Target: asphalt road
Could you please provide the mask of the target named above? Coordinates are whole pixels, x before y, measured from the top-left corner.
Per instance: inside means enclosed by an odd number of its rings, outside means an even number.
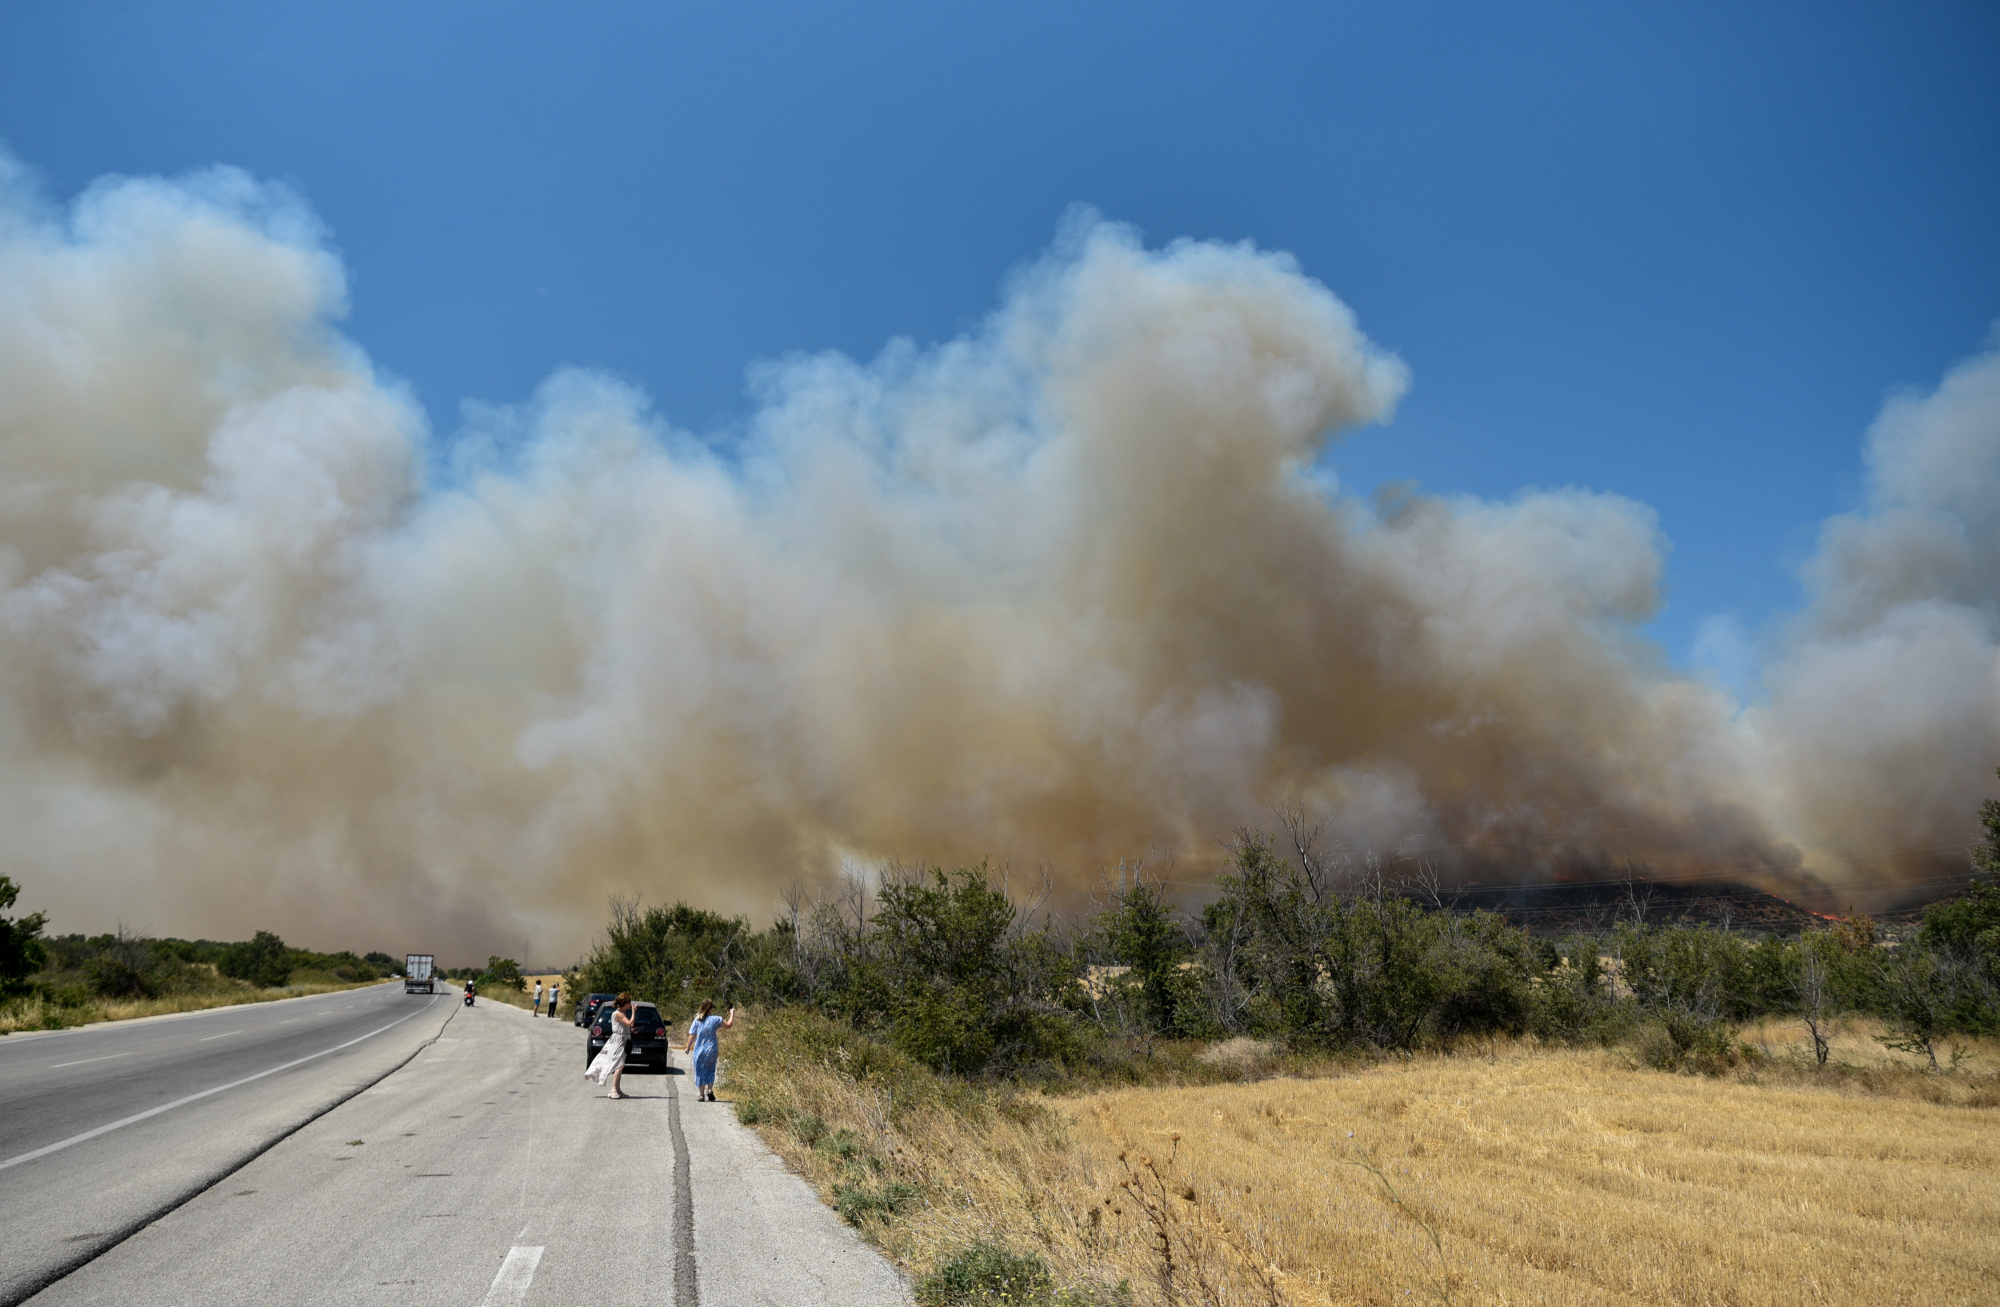
[[[286,1031],[323,1026],[306,1044],[263,1045],[263,1060],[204,1051],[249,1037],[242,1022],[164,1023],[94,1045],[84,1038],[118,1028],[47,1039],[31,1054],[0,1044],[0,1285],[47,1279],[49,1266],[84,1261],[29,1300],[37,1307],[59,1304],[482,1304],[597,1303],[867,1305],[909,1302],[902,1280],[720,1105],[696,1104],[683,1076],[627,1076],[622,1103],[583,1079],[583,1031],[503,1006],[363,990],[319,1016],[312,999],[277,1005]],[[278,1100],[289,1102],[293,1121],[255,1146],[265,1151],[136,1230],[112,1218],[171,1191],[205,1160],[221,1158],[281,1120]],[[360,1036],[350,1047],[7,1168],[8,1160],[142,1110]],[[121,1062],[157,1064],[159,1075],[119,1092],[73,1077],[66,1092],[29,1077],[92,1070],[112,1081]],[[190,1060],[175,1055],[192,1040],[202,1052]]]
[[[16,1034],[0,1040],[0,1301],[8,1304],[65,1269],[88,1259],[170,1205],[208,1186],[297,1125],[386,1073],[437,1034],[452,1009],[446,996],[405,995],[397,985],[44,1034]]]

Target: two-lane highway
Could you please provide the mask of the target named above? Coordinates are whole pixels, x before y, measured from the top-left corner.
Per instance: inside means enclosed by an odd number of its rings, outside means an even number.
[[[14,1304],[175,1204],[200,1191],[294,1129],[396,1068],[438,1033],[455,1009],[456,997],[407,995],[396,985],[0,1040],[0,1304]]]

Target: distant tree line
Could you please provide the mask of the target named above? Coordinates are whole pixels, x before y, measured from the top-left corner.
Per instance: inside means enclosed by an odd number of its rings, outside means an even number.
[[[289,946],[274,932],[257,931],[250,940],[235,942],[148,937],[124,931],[88,937],[80,934],[45,936],[46,915],[38,913],[12,919],[0,916],[0,999],[38,997],[61,1006],[80,1006],[94,999],[131,999],[216,991],[239,983],[272,988],[286,986],[296,978],[359,983],[398,973],[402,963],[384,953],[321,952]],[[0,910],[14,906],[19,888],[8,878],[0,876]]]
[[[514,959],[490,955],[486,967],[453,967],[439,973],[445,979],[474,982],[478,988],[486,990],[501,989],[524,990],[526,986],[519,963]]]
[[[1315,832],[1289,817],[1283,853],[1262,833],[1239,834],[1215,901],[1193,916],[1175,911],[1159,884],[1124,884],[1088,919],[1064,924],[1014,900],[986,868],[892,870],[872,899],[859,883],[815,904],[793,895],[787,916],[765,929],[683,904],[640,910],[633,900],[614,900],[607,933],[580,970],[579,993],[628,991],[672,1009],[710,997],[725,1003],[803,1004],[874,1033],[938,1070],[964,1075],[1052,1073],[1158,1042],[1249,1035],[1304,1049],[1403,1052],[1472,1035],[1530,1035],[1561,1042],[1627,1042],[1660,1068],[1714,1069],[1735,1059],[1742,1024],[1777,1015],[1802,1022],[1823,1065],[1830,1022],[1843,1013],[1870,1013],[1887,1023],[1885,1042],[1937,1062],[1954,1035],[2000,1032],[2000,802],[1987,802],[1971,886],[1890,939],[1858,915],[1792,937],[1702,925],[1619,922],[1608,932],[1542,939],[1488,911],[1456,912],[1434,891],[1388,884],[1372,864],[1322,856]]]

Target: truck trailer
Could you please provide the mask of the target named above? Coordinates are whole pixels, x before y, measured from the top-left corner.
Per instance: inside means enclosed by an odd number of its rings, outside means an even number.
[[[406,993],[434,993],[434,955],[410,954],[407,958],[404,976]]]

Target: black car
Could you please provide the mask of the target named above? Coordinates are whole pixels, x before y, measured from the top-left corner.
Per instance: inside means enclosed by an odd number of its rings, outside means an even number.
[[[657,1074],[668,1074],[669,1064],[667,1030],[663,1019],[652,1003],[635,1002],[632,1006],[633,1027],[627,1050],[625,1069],[629,1071],[649,1070]],[[586,1049],[586,1067],[603,1049],[610,1038],[613,1007],[607,1002],[599,1005],[599,1015],[590,1027]]]
[[[580,1027],[592,1025],[598,1013],[599,1006],[616,998],[616,994],[606,993],[590,993],[575,1005],[575,1024]]]

